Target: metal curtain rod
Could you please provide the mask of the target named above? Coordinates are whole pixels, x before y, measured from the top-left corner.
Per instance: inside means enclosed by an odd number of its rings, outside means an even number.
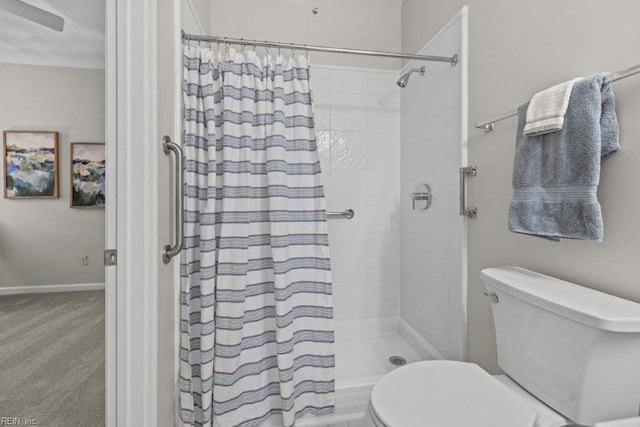
[[[484,122],[477,122],[474,128],[483,129],[487,132],[490,132],[494,130],[494,125],[496,122],[504,120],[513,117],[517,116],[517,109],[505,113],[492,120]],[[607,80],[610,82],[614,82],[640,73],[640,64],[626,69],[607,75]]]
[[[215,36],[205,36],[188,34],[183,32],[182,36],[183,40],[190,40],[241,45],[249,45],[258,47],[281,48],[312,51],[372,56],[391,58],[410,59],[414,60],[427,61],[445,62],[455,66],[458,61],[458,55],[454,55],[450,57],[425,55],[399,53],[365,50],[342,48],[320,46],[301,44],[266,41],[261,41]]]

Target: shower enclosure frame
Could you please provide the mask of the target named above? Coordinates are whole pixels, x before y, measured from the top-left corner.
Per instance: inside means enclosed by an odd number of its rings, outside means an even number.
[[[408,203],[410,193],[418,182],[417,177],[427,182],[433,180],[434,200],[439,200],[440,210],[436,216],[435,202],[432,210],[416,217],[411,209],[411,204],[403,205],[403,262],[402,288],[403,298],[401,318],[405,321],[432,346],[432,354],[439,359],[467,360],[467,267],[468,223],[472,218],[459,215],[457,194],[459,168],[468,164],[468,7],[464,5],[418,52],[429,52],[443,43],[447,47],[452,39],[443,42],[443,37],[459,37],[459,62],[456,68],[458,88],[447,93],[453,103],[448,105],[435,103],[437,109],[427,111],[423,103],[426,93],[420,93],[419,85],[408,91],[403,92],[402,110],[432,127],[434,114],[448,114],[442,117],[456,117],[449,126],[448,132],[436,137],[423,132],[418,138],[406,128],[411,122],[403,115],[402,142],[407,158],[403,151],[402,200]],[[432,224],[452,226],[443,242],[450,247],[454,266],[437,264],[437,268],[428,268],[417,274],[408,253],[426,253],[427,248],[419,242],[431,242],[430,237],[439,243],[443,243],[438,235],[404,239],[408,236],[416,236],[417,229],[407,228],[409,224],[420,229]],[[446,170],[426,161],[422,157],[418,165],[404,160],[416,158],[416,147],[424,146],[428,143],[449,146],[451,151],[436,150],[437,165],[446,165]],[[427,288],[437,292],[439,304],[429,306],[431,298],[425,294]],[[405,75],[419,65],[409,60],[398,73]],[[440,76],[437,67],[427,67],[425,79],[435,74]],[[447,332],[446,337],[440,333],[444,326]],[[447,268],[455,268],[453,272],[443,273]],[[443,253],[442,247],[434,252]],[[415,80],[424,84],[425,80]],[[454,150],[457,154],[452,156]]]

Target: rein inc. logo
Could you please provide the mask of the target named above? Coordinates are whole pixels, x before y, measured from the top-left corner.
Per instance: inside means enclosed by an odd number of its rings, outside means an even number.
[[[40,425],[34,418],[27,417],[21,416],[23,417],[10,417],[0,416],[0,426],[5,425]]]

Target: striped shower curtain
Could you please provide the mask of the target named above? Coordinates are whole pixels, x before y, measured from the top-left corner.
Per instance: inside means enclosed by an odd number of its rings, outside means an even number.
[[[267,425],[293,426],[297,418],[307,413],[322,414],[332,412],[334,405],[334,367],[331,278],[324,194],[320,181],[320,168],[313,125],[308,62],[304,56],[289,58],[267,56],[261,60],[254,50],[215,49],[205,43],[189,42],[184,47],[184,141],[186,162],[185,249],[182,256],[180,399],[181,417],[185,425],[226,427]]]

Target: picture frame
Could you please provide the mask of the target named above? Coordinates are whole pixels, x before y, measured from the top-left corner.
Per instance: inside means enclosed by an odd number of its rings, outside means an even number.
[[[105,154],[105,143],[83,142],[74,142],[70,144],[70,207],[84,209],[100,209],[105,207],[105,163],[106,159]]]
[[[58,180],[59,176],[58,157],[58,131],[12,130],[4,130],[3,135],[4,199],[55,199],[59,198]]]

